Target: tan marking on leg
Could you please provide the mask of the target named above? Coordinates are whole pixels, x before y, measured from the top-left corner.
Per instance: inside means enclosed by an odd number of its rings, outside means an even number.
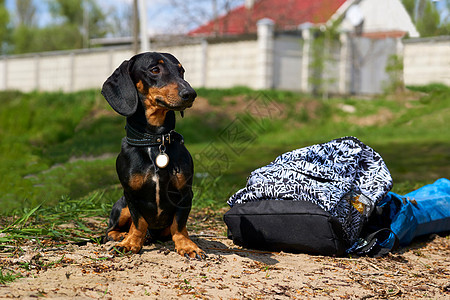
[[[109,240],[119,241],[123,239],[127,234],[127,232],[123,232],[115,230],[111,230],[113,231],[109,231],[107,235],[108,235]]]
[[[187,255],[191,258],[195,258],[197,254],[200,256],[205,255],[203,251],[189,238],[186,226],[185,226],[179,230],[177,221],[174,215],[173,223],[170,227],[170,231],[172,235],[172,239],[175,244],[175,249],[177,253],[183,256]]]
[[[133,221],[130,227],[128,234],[123,241],[118,244],[117,247],[123,248],[125,252],[137,253],[141,250],[144,243],[148,228],[148,224],[144,218],[140,216],[137,226]]]
[[[130,227],[131,221],[132,223],[131,216],[131,215],[128,207],[124,207],[121,211],[118,222],[117,227],[118,230],[112,230],[107,233],[107,234],[109,238],[115,240],[113,241],[118,241],[124,238],[127,234]],[[121,231],[121,230],[125,230],[126,231]]]
[[[119,219],[118,226],[121,227],[125,226],[126,224],[131,222],[131,215],[128,206],[121,210],[121,215],[120,213]]]

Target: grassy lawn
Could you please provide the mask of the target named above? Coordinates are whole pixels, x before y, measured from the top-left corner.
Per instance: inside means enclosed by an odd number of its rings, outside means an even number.
[[[209,206],[224,207],[229,196],[245,185],[245,179],[251,171],[270,162],[277,156],[287,151],[344,136],[355,136],[381,154],[394,177],[394,191],[403,194],[448,175],[450,171],[450,132],[447,127],[450,120],[450,88],[434,84],[434,86],[416,87],[401,95],[387,95],[371,99],[347,98],[317,99],[307,95],[278,91],[255,91],[244,88],[222,90],[198,89],[199,98],[193,109],[187,111],[184,119],[178,118],[177,131],[183,134],[187,146],[195,160],[196,172],[194,205],[200,207]],[[76,203],[93,203],[90,207],[104,217],[113,203],[121,194],[115,169],[115,158],[120,149],[120,141],[124,134],[124,119],[113,112],[96,89],[75,93],[34,93],[0,92],[0,201],[3,216],[23,213],[41,205],[40,209],[54,209],[59,205],[70,207]]]

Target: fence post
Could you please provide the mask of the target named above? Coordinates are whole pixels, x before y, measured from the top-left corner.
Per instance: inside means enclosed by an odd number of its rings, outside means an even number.
[[[257,22],[257,38],[259,54],[258,64],[257,67],[259,79],[256,87],[260,89],[268,89],[273,88],[273,72],[274,38],[274,21],[265,17]]]
[[[75,54],[76,53],[72,52],[68,55],[70,55],[70,79],[69,92],[74,92],[75,90]]]
[[[37,55],[34,57],[35,61],[35,89],[36,91],[40,91],[40,57],[41,56]]]
[[[0,90],[6,90],[7,88],[7,75],[8,77],[7,68],[7,60],[6,56],[3,56],[0,61],[0,63],[2,67],[2,72],[1,79],[2,79],[0,83]]]
[[[312,41],[311,30],[308,28],[302,30],[303,45],[302,50],[301,73],[301,79],[300,86],[302,91],[305,92],[310,92],[309,84],[309,80],[310,74],[309,76],[310,57],[311,47]]]
[[[203,39],[201,43],[201,87],[206,87],[207,83],[207,79],[208,75],[207,72],[208,52],[208,41],[205,39]]]
[[[108,70],[105,78],[107,78],[113,73],[115,69],[114,62],[114,49],[109,49],[108,52]]]
[[[341,33],[340,34],[340,39],[341,45],[340,49],[339,70],[339,94],[340,94],[344,95],[349,93],[348,83],[349,81],[349,61],[350,57],[349,48],[349,36],[347,32],[343,32]]]

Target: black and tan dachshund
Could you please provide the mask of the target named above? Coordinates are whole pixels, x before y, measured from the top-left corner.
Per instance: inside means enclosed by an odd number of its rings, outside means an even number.
[[[194,171],[192,157],[184,145],[183,137],[175,131],[175,110],[182,114],[185,109],[191,107],[197,95],[195,91],[184,78],[184,68],[172,54],[151,52],[137,55],[122,63],[105,82],[102,89],[102,94],[115,111],[126,117],[126,129],[127,135],[122,141],[122,147],[116,162],[116,170],[125,194],[114,205],[111,212],[106,236],[107,240],[121,241],[116,247],[120,251],[136,253],[140,252],[146,239],[162,239],[171,237],[175,244],[176,251],[181,255],[192,258],[206,258],[205,253],[189,238],[186,225],[192,202],[193,195],[191,185]]]

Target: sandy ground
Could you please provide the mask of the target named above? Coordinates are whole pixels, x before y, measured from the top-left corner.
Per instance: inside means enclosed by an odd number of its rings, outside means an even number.
[[[396,298],[415,299],[419,298],[450,299],[450,236],[431,236],[415,242],[410,246],[381,258],[338,258],[285,253],[266,253],[240,248],[224,237],[225,226],[220,219],[224,211],[203,211],[191,213],[191,236],[208,255],[207,260],[188,260],[174,252],[173,241],[145,246],[140,254],[117,257],[110,255],[111,243],[105,244],[67,245],[43,249],[31,244],[20,247],[23,251],[0,253],[0,264],[3,269],[21,273],[23,277],[11,283],[0,285],[0,298],[14,298],[29,299],[38,297],[86,299],[90,298],[117,299],[131,298],[168,299],[309,299],[363,299]]]

